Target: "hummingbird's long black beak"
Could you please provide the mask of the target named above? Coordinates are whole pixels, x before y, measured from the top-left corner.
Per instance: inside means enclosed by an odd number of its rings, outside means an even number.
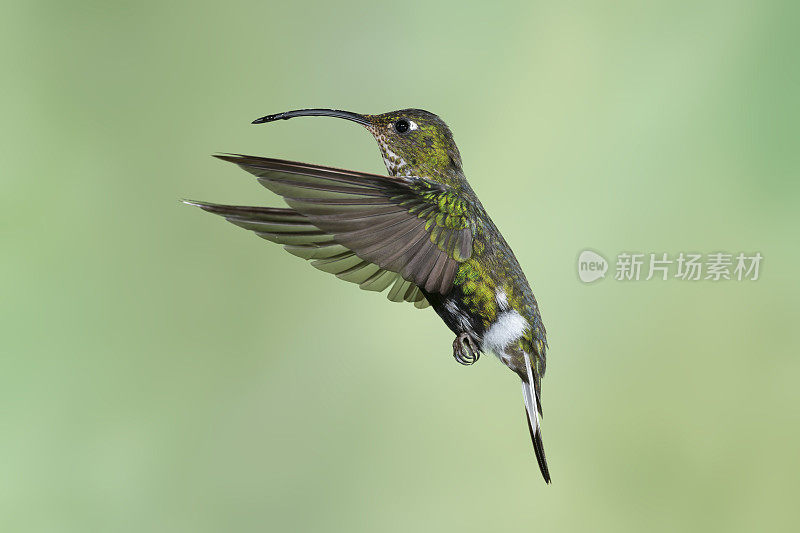
[[[254,120],[251,124],[258,124],[270,122],[278,120],[287,120],[291,118],[303,116],[329,116],[353,121],[366,126],[370,124],[366,117],[356,113],[345,111],[329,109],[303,109],[301,110],[296,110],[265,116]]]

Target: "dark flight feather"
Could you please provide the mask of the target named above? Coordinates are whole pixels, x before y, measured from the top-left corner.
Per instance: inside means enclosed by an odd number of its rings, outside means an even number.
[[[448,213],[442,210],[442,195],[449,195],[446,199],[456,198],[455,193],[444,186],[418,178],[398,178],[275,159],[240,155],[218,155],[219,159],[234,163],[256,176],[262,185],[283,197],[301,218],[278,219],[250,218],[254,208],[228,215],[220,212],[221,207],[205,209],[223,215],[233,223],[254,231],[266,239],[295,248],[286,248],[292,253],[314,259],[314,252],[306,249],[337,243],[366,263],[376,265],[381,269],[400,274],[403,280],[428,291],[446,294],[450,291],[458,264],[472,256],[472,231],[470,227],[454,227]],[[396,291],[390,291],[390,299],[404,298],[418,303],[424,296],[411,293],[406,285],[399,285]],[[355,268],[359,263],[349,264],[343,271],[332,272],[338,275]],[[360,283],[367,283],[376,272]]]
[[[540,428],[536,428],[535,432],[530,421],[531,418],[528,413],[526,408],[525,416],[539,468],[546,483],[550,483],[551,481],[543,444]]]

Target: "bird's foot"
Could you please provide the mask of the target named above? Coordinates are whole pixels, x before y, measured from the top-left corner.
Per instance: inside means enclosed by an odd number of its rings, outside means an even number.
[[[475,337],[469,333],[464,332],[457,336],[453,343],[453,354],[456,361],[463,365],[471,365],[478,361],[480,353]]]

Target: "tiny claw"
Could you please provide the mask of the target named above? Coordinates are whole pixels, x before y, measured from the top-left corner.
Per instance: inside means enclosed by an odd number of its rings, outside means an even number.
[[[460,333],[453,343],[453,354],[456,361],[463,365],[468,366],[477,362],[480,357],[480,352],[476,346],[474,338],[468,333]]]

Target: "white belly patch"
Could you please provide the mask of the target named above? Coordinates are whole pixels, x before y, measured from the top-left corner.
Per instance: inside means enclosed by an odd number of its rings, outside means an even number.
[[[486,332],[483,336],[482,343],[482,350],[486,352],[492,351],[502,359],[505,354],[505,348],[511,343],[519,339],[529,327],[529,323],[515,310],[511,310],[502,313],[497,320]]]

